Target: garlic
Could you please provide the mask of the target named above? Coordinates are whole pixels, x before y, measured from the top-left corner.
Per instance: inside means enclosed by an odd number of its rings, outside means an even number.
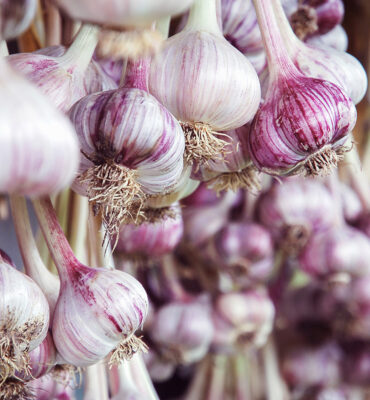
[[[37,0],[1,0],[1,10],[0,14],[1,20],[1,35],[2,39],[6,40],[14,38],[18,36],[27,29],[35,15],[37,7]]]
[[[263,289],[254,289],[248,291],[223,294],[219,295],[215,302],[213,309],[213,313],[214,335],[212,343],[212,350],[219,352],[230,352],[235,346],[244,349],[250,346],[261,347],[265,342],[272,329],[275,311],[273,304],[266,293]]]
[[[284,44],[291,59],[300,72],[304,75],[310,77],[329,81],[340,87],[352,100],[356,105],[364,97],[367,87],[367,77],[364,69],[357,59],[347,53],[335,50],[334,48],[317,48],[305,44],[299,40],[292,31],[280,5],[274,1],[273,5],[275,13]]]
[[[338,216],[336,208],[333,205],[333,198],[328,190],[321,182],[310,179],[289,178],[284,180],[282,183],[274,182],[268,190],[262,194],[258,201],[257,210],[257,217],[262,224],[272,233],[273,237],[280,245],[285,250],[296,252],[304,247],[312,233],[326,230],[335,224]]]
[[[47,301],[40,288],[30,278],[18,271],[9,258],[3,251],[0,251],[0,283],[1,287],[0,306],[0,379],[1,383],[16,372],[29,374],[29,352],[39,346],[46,336],[49,325],[49,309]],[[2,390],[6,390],[3,386],[0,390],[0,397],[2,397]]]
[[[45,375],[40,378],[31,381],[26,384],[28,388],[37,400],[71,400],[75,399],[74,391],[72,387],[59,382],[55,380],[53,374],[49,373],[50,374]]]
[[[324,48],[331,47],[341,52],[346,52],[348,45],[348,37],[345,30],[341,25],[337,25],[334,29],[323,35],[312,36],[312,37],[306,39],[306,43],[316,48]]]
[[[213,335],[213,327],[211,317],[210,306],[207,298],[200,298],[188,301],[173,301],[159,308],[154,317],[154,320],[150,328],[150,337],[159,348],[163,358],[185,364],[193,363],[202,359],[208,351]]]
[[[200,165],[198,171],[192,175],[192,178],[207,182],[207,186],[218,192],[230,189],[234,191],[241,189],[246,189],[252,191],[259,191],[260,185],[258,173],[249,156],[247,137],[249,133],[250,125],[246,125],[237,129],[231,131],[227,131],[224,141],[226,142],[225,149],[225,156],[220,160],[211,160],[206,164]]]
[[[368,261],[370,254],[370,241],[368,237],[356,229],[345,226],[341,227],[334,227],[327,231],[313,235],[304,250],[299,259],[301,268],[308,274],[319,279],[328,279],[333,282],[342,281],[346,283],[353,277],[369,275],[370,267]]]
[[[222,132],[240,127],[252,119],[258,108],[260,99],[260,87],[257,75],[249,61],[243,55],[227,42],[218,26],[214,0],[196,0],[190,12],[188,21],[183,31],[166,40],[160,52],[152,61],[149,80],[149,89],[158,100],[166,106],[181,123],[185,134],[186,146],[185,158],[189,162],[195,161],[200,164],[213,159],[221,158],[224,151],[225,142],[214,135],[216,131]]]
[[[56,111],[42,95],[31,85],[9,67],[2,58],[0,62],[1,76],[0,80],[1,90],[0,98],[2,105],[0,111],[1,131],[0,154],[3,164],[0,174],[0,193],[14,193],[22,195],[37,196],[56,192],[70,184],[75,175],[79,157],[78,145],[73,128],[68,120]]]
[[[260,31],[258,26],[257,19],[252,0],[221,0],[222,19],[223,33],[226,39],[242,53],[253,52],[259,51],[263,49],[263,45]]]
[[[159,18],[170,15],[179,14],[188,8],[194,0],[187,0],[180,2],[176,0],[93,0],[80,0],[77,2],[73,0],[54,0],[67,14],[74,19],[93,22],[104,25],[117,27],[126,26],[138,26],[142,25],[146,26]]]
[[[170,252],[175,248],[181,239],[183,232],[183,224],[181,210],[178,203],[170,208],[167,215],[158,221],[154,222],[145,222],[138,226],[132,224],[121,226],[118,240],[116,250],[122,252],[126,255],[138,256],[157,257]]]
[[[97,43],[97,39],[98,31],[96,27],[85,25],[81,29],[73,43],[65,53],[60,57],[52,56],[60,51],[54,49],[32,53],[21,53],[12,55],[7,58],[10,64],[18,71],[24,75],[40,89],[57,108],[66,113],[74,103],[91,92],[90,83],[85,76]]]
[[[249,145],[250,155],[257,168],[272,175],[300,174],[315,175],[326,173],[335,166],[346,150],[344,144],[356,121],[356,110],[352,101],[340,88],[331,82],[305,76],[297,69],[285,48],[283,39],[279,32],[278,20],[274,15],[274,7],[279,7],[283,13],[279,0],[271,0],[271,2],[254,0],[267,54],[269,66],[269,85],[265,100],[254,119],[249,136]]]
[[[52,323],[52,332],[55,345],[59,353],[66,362],[78,366],[86,366],[91,365],[101,360],[114,350],[110,362],[115,364],[125,358],[129,358],[136,352],[146,347],[140,340],[134,336],[134,332],[142,326],[148,310],[148,299],[144,289],[138,281],[128,274],[120,271],[89,267],[82,264],[75,258],[58,222],[50,200],[45,199],[32,202],[50,252],[57,267],[61,283],[61,288]]]
[[[183,170],[184,137],[179,123],[147,90],[146,81],[148,62],[144,60],[129,63],[124,86],[117,90],[94,94],[87,96],[74,105],[70,111],[70,117],[76,128],[83,156],[81,160],[78,177],[72,187],[80,194],[87,196],[93,205],[95,214],[101,214],[108,234],[112,236],[117,235],[121,223],[136,223],[143,222],[145,216],[142,210],[147,197],[168,192],[175,186]]]
[[[171,378],[174,373],[176,368],[176,362],[163,359],[156,351],[151,348],[148,352],[143,355],[146,367],[147,368],[151,378],[155,382],[162,382],[166,381]]]
[[[303,0],[299,1],[297,10],[289,16],[290,22],[294,31],[299,38],[303,40],[308,36],[315,34],[325,34],[342,22],[344,14],[344,6],[342,0]]]

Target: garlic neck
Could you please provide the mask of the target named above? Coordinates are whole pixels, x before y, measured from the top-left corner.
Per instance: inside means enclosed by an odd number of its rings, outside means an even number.
[[[218,36],[223,37],[222,31],[220,29],[217,14],[216,0],[195,0],[190,10],[189,17],[186,25],[185,30],[196,30],[206,31],[214,34]]]

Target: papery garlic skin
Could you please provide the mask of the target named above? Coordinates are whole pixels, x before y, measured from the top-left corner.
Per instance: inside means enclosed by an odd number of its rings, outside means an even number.
[[[180,2],[177,0],[96,0],[80,0],[77,2],[74,0],[53,0],[74,19],[98,23],[117,27],[131,25],[145,25],[161,17],[178,14],[186,10],[194,0],[187,0]]]
[[[37,0],[1,0],[1,10],[0,14],[1,20],[1,35],[2,39],[6,40],[10,39],[15,38],[25,31],[32,21],[35,15],[37,7]]]
[[[56,111],[34,86],[30,84],[17,74],[2,60],[1,65],[1,76],[0,80],[1,90],[0,96],[3,104],[0,111],[1,130],[2,134],[0,139],[1,157],[3,165],[0,172],[0,192],[32,196],[39,196],[57,192],[69,185],[75,176],[79,159],[79,150],[75,132],[68,119]]]
[[[196,362],[202,359],[208,351],[213,335],[213,327],[210,306],[205,298],[200,298],[192,301],[188,301],[182,302],[178,301],[174,301],[161,307],[154,316],[154,320],[150,328],[150,337],[160,348],[162,353],[171,360],[186,364]]]
[[[0,323],[1,353],[0,370],[1,378],[6,378],[9,374],[11,375],[16,371],[25,372],[27,368],[27,354],[40,345],[45,338],[49,327],[49,307],[46,299],[41,290],[32,279],[18,271],[9,258],[4,252],[0,251]]]
[[[170,190],[174,186],[181,175],[183,168],[184,137],[180,126],[173,116],[152,96],[143,90],[137,89],[120,88],[116,91],[110,91],[89,95],[79,101],[70,111],[70,117],[76,129],[82,151],[92,158],[106,157],[116,161],[120,165],[135,171],[136,175],[136,180],[141,186],[143,191],[149,195],[157,195]],[[80,174],[95,164],[87,158],[82,156],[79,170]],[[86,187],[80,183],[75,181],[73,187],[79,194],[87,195]]]
[[[150,71],[149,86],[150,91],[160,102],[164,104],[177,119],[184,122],[202,122],[208,124],[216,131],[224,131],[238,128],[251,120],[256,112],[260,102],[260,88],[256,72],[246,58],[223,38],[213,32],[199,31],[184,28],[185,30],[168,39],[164,44],[158,56],[153,60]]]
[[[170,216],[164,216],[163,219],[155,222],[145,222],[138,226],[132,224],[121,226],[119,237],[117,244],[116,251],[122,252],[126,255],[156,257],[163,255],[172,251],[181,240],[183,233],[183,222],[180,208],[178,203],[169,209]],[[170,215],[174,213],[173,217]]]
[[[341,25],[337,25],[334,29],[323,35],[318,35],[307,38],[306,43],[317,48],[317,47],[324,48],[331,47],[341,52],[346,52],[348,47],[348,37],[345,30]]]
[[[80,265],[70,270],[69,280],[64,280],[54,315],[52,326],[53,338],[57,349],[65,361],[76,366],[84,367],[95,363],[107,356],[109,352],[113,350],[126,338],[128,343],[135,331],[142,326],[148,311],[148,299],[145,291],[141,284],[129,274],[123,272],[92,268]]]

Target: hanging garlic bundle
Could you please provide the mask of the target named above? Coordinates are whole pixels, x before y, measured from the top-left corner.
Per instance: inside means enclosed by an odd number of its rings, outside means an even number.
[[[359,103],[366,93],[367,85],[367,76],[364,69],[357,59],[347,53],[330,48],[318,48],[305,44],[298,39],[293,32],[285,15],[280,2],[274,0],[272,4],[281,36],[281,40],[291,60],[300,72],[305,76],[325,80],[333,83],[341,88],[347,96],[349,96],[355,104]]]
[[[176,120],[147,90],[148,60],[129,63],[125,84],[116,91],[103,92],[87,96],[73,106],[70,112],[70,117],[75,126],[80,142],[81,151],[83,155],[79,170],[80,175],[76,180],[73,187],[79,194],[87,195],[94,208],[94,214],[101,214],[108,233],[112,236],[118,234],[121,223],[141,223],[145,217],[143,209],[147,197],[170,192],[182,173],[183,167],[184,137],[180,126]]]
[[[227,131],[224,140],[226,142],[225,149],[225,154],[221,160],[212,160],[207,163],[200,166],[198,171],[193,174],[193,178],[207,182],[207,186],[218,192],[230,189],[236,191],[239,189],[247,189],[251,191],[255,191],[260,189],[260,185],[258,173],[249,156],[247,138],[249,133],[250,125],[246,125],[231,131]]]
[[[39,91],[11,69],[4,60],[0,58],[0,96],[2,103],[0,110],[1,132],[0,143],[2,166],[0,173],[0,193],[13,193],[32,196],[38,196],[59,191],[71,183],[75,176],[79,158],[79,151],[75,133],[72,126],[68,120],[54,109]]]
[[[278,0],[255,0],[254,2],[267,54],[269,66],[269,83],[265,101],[258,111],[252,125],[249,137],[249,147],[252,160],[260,170],[273,175],[297,174],[318,175],[329,172],[332,167],[336,166],[338,161],[346,150],[344,146],[348,135],[356,123],[356,110],[352,101],[339,87],[331,82],[304,76],[295,66],[292,59],[286,49],[283,38],[279,30],[278,19],[274,14],[274,9],[282,6]]]
[[[1,19],[1,37],[5,40],[15,38],[25,31],[30,24],[35,15],[37,7],[37,0],[2,0],[1,3],[0,17]]]
[[[166,210],[169,215],[165,215],[161,220],[154,222],[145,222],[138,226],[132,224],[121,226],[118,240],[116,250],[123,253],[126,256],[138,256],[157,257],[171,252],[177,245],[182,237],[183,231],[183,222],[180,208],[178,202],[169,208],[171,210]]]
[[[51,201],[46,199],[34,201],[34,207],[42,230],[50,252],[57,267],[61,283],[61,288],[52,323],[52,332],[55,345],[58,351],[65,361],[76,366],[86,366],[91,365],[101,360],[114,350],[110,363],[116,363],[125,358],[129,358],[136,352],[146,347],[141,341],[134,336],[135,331],[141,327],[146,317],[148,309],[148,301],[146,293],[140,283],[134,278],[128,274],[120,271],[94,268],[83,265],[76,259],[58,222]]]
[[[46,336],[49,325],[49,309],[47,301],[41,290],[32,279],[18,271],[7,255],[0,249],[0,286],[1,284],[0,297],[0,382],[2,383],[16,372],[29,374],[29,352],[39,346]],[[0,386],[0,398],[7,398],[2,396],[6,390],[6,384]]]
[[[64,54],[60,56],[54,56],[55,49],[48,50],[48,49],[33,53],[21,53],[12,55],[7,58],[10,64],[18,71],[24,75],[40,89],[57,108],[64,112],[68,112],[72,105],[86,95],[96,91],[96,89],[111,89],[115,88],[113,81],[109,87],[99,87],[93,79],[93,75],[87,76],[84,74],[91,70],[90,64],[98,39],[98,28],[88,25],[84,25],[80,30],[76,38],[72,44]]]
[[[185,158],[189,163],[193,163],[193,170],[197,170],[198,165],[214,159],[220,159],[225,151],[226,142],[216,136],[214,132],[222,132],[240,127],[252,119],[258,108],[260,99],[260,87],[256,73],[247,59],[225,40],[218,25],[216,13],[215,0],[196,0],[190,12],[188,21],[183,31],[171,37],[165,42],[161,51],[152,61],[149,82],[150,91],[160,102],[164,104],[175,117],[179,119],[184,131],[186,143]]]

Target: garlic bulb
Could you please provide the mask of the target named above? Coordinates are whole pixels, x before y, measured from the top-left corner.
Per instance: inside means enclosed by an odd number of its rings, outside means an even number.
[[[263,45],[260,31],[258,26],[257,19],[252,0],[221,0],[222,24],[224,36],[230,43],[243,53],[259,51],[263,49]]]
[[[154,320],[150,328],[150,337],[160,349],[160,351],[164,358],[186,364],[197,362],[203,358],[208,351],[213,335],[213,327],[209,302],[204,298],[200,298],[189,301],[174,301],[161,307],[154,316]]]
[[[248,137],[250,125],[246,125],[237,129],[226,132],[224,140],[226,142],[225,149],[225,154],[221,160],[211,160],[207,163],[199,166],[198,171],[192,174],[193,179],[197,179],[201,181],[206,181],[208,187],[218,192],[230,189],[236,191],[239,189],[247,189],[251,191],[258,191],[260,188],[258,173],[249,156],[248,145]]]
[[[26,384],[28,388],[37,400],[74,400],[75,398],[74,391],[72,387],[59,382],[54,379],[53,373],[48,373],[50,374],[45,375],[40,378],[31,381]]]
[[[176,0],[83,0],[77,2],[73,0],[54,0],[62,9],[74,19],[94,22],[100,24],[117,27],[126,26],[131,26],[146,25],[162,17],[181,13],[187,9],[194,0],[187,0],[180,2]]]
[[[266,340],[272,329],[275,311],[273,304],[264,290],[260,289],[255,289],[247,291],[223,294],[219,295],[215,302],[213,309],[213,313],[214,335],[212,343],[212,349],[218,352],[231,352],[234,346],[244,348],[251,346],[259,347],[265,344]]]
[[[180,120],[185,133],[186,147],[185,157],[188,162],[195,161],[200,164],[210,160],[220,158],[226,143],[212,133],[234,129],[243,125],[252,119],[258,108],[260,99],[260,87],[257,75],[250,63],[243,55],[227,42],[218,26],[215,7],[215,0],[196,0],[190,12],[188,21],[183,31],[169,38],[164,44],[160,52],[152,61],[149,82],[149,90],[160,102],[164,104],[175,117]]]
[[[4,60],[0,60],[1,77],[0,81],[1,89],[0,96],[3,104],[0,110],[1,132],[0,146],[1,150],[0,156],[3,163],[0,174],[0,193],[13,193],[32,196],[39,196],[56,192],[70,184],[75,175],[79,157],[79,151],[75,133],[69,121],[55,110],[43,96],[31,85],[9,67]]]
[[[342,226],[341,228],[335,227],[327,231],[313,235],[300,256],[300,267],[308,274],[319,279],[329,279],[335,282],[338,280],[347,282],[351,277],[366,276],[370,271],[368,260],[370,256],[370,241],[368,237],[361,232],[351,227]]]
[[[286,50],[283,38],[279,32],[278,20],[274,14],[274,8],[279,7],[283,13],[279,0],[271,0],[271,2],[254,0],[261,30],[265,44],[269,66],[269,83],[264,102],[258,111],[252,125],[249,137],[249,145],[250,155],[257,168],[272,175],[300,174],[315,175],[326,174],[340,160],[346,150],[344,146],[348,135],[354,127],[356,120],[356,110],[353,103],[340,87],[330,82],[305,76],[295,66],[292,59]]]
[[[364,69],[357,59],[347,53],[330,48],[317,48],[306,44],[300,41],[294,34],[282,9],[281,5],[277,2],[273,2],[274,11],[279,25],[279,29],[286,49],[294,64],[303,75],[310,77],[329,81],[340,87],[352,100],[356,105],[364,97],[367,87],[367,76]]]
[[[0,14],[1,22],[1,35],[2,39],[6,40],[14,38],[18,36],[27,29],[35,15],[37,7],[37,0],[1,0],[1,10]]]
[[[291,251],[298,251],[305,246],[312,233],[321,231],[323,232],[334,225],[338,217],[337,211],[333,205],[333,198],[330,193],[324,185],[318,181],[309,179],[288,178],[281,183],[274,182],[267,191],[262,194],[258,202],[257,211],[258,220],[272,233],[274,239],[284,248]]]
[[[75,126],[83,155],[79,169],[79,176],[72,187],[80,194],[88,196],[96,214],[101,214],[108,233],[112,236],[118,233],[121,223],[141,223],[145,217],[142,210],[147,197],[168,192],[175,186],[183,170],[184,137],[179,123],[155,98],[148,93],[146,83],[148,67],[147,59],[129,64],[127,71],[125,85],[114,91],[103,92],[87,96],[74,105],[70,112],[70,117]]]
[[[114,350],[111,359],[111,363],[118,363],[124,358],[130,358],[133,354],[141,349],[145,349],[145,345],[139,339],[134,336],[134,332],[142,326],[148,311],[148,298],[141,284],[134,278],[128,274],[117,270],[109,270],[102,268],[94,268],[83,265],[75,257],[56,218],[55,212],[50,201],[45,199],[33,202],[36,213],[47,244],[58,270],[61,283],[61,288],[52,323],[52,332],[55,345],[59,353],[66,362],[78,366],[86,366],[91,365],[101,360]]]
[[[181,239],[183,232],[183,222],[180,208],[178,202],[167,211],[168,214],[158,221],[152,222],[145,222],[138,226],[132,224],[121,226],[118,240],[116,250],[122,252],[126,255],[133,255],[153,257],[157,257],[170,252],[175,248]]]
[[[0,251],[0,283],[1,287],[0,306],[0,378],[1,382],[16,372],[28,374],[29,362],[29,357],[28,353],[40,345],[45,338],[49,327],[49,309],[47,301],[40,288],[27,276],[18,271],[9,258],[3,251]]]
[[[93,91],[90,83],[85,76],[85,72],[89,70],[90,62],[97,43],[97,37],[98,33],[97,28],[87,25],[82,27],[73,43],[63,55],[59,56],[52,56],[59,51],[54,48],[48,49],[33,53],[21,53],[12,55],[7,58],[10,64],[18,71],[24,75],[40,89],[57,108],[66,113],[74,103],[80,99]],[[113,83],[112,88],[116,87]]]
[[[348,45],[348,37],[344,29],[341,25],[337,25],[334,29],[323,35],[318,35],[307,38],[305,42],[310,45],[316,48],[324,48],[331,47],[341,52],[346,52]]]

